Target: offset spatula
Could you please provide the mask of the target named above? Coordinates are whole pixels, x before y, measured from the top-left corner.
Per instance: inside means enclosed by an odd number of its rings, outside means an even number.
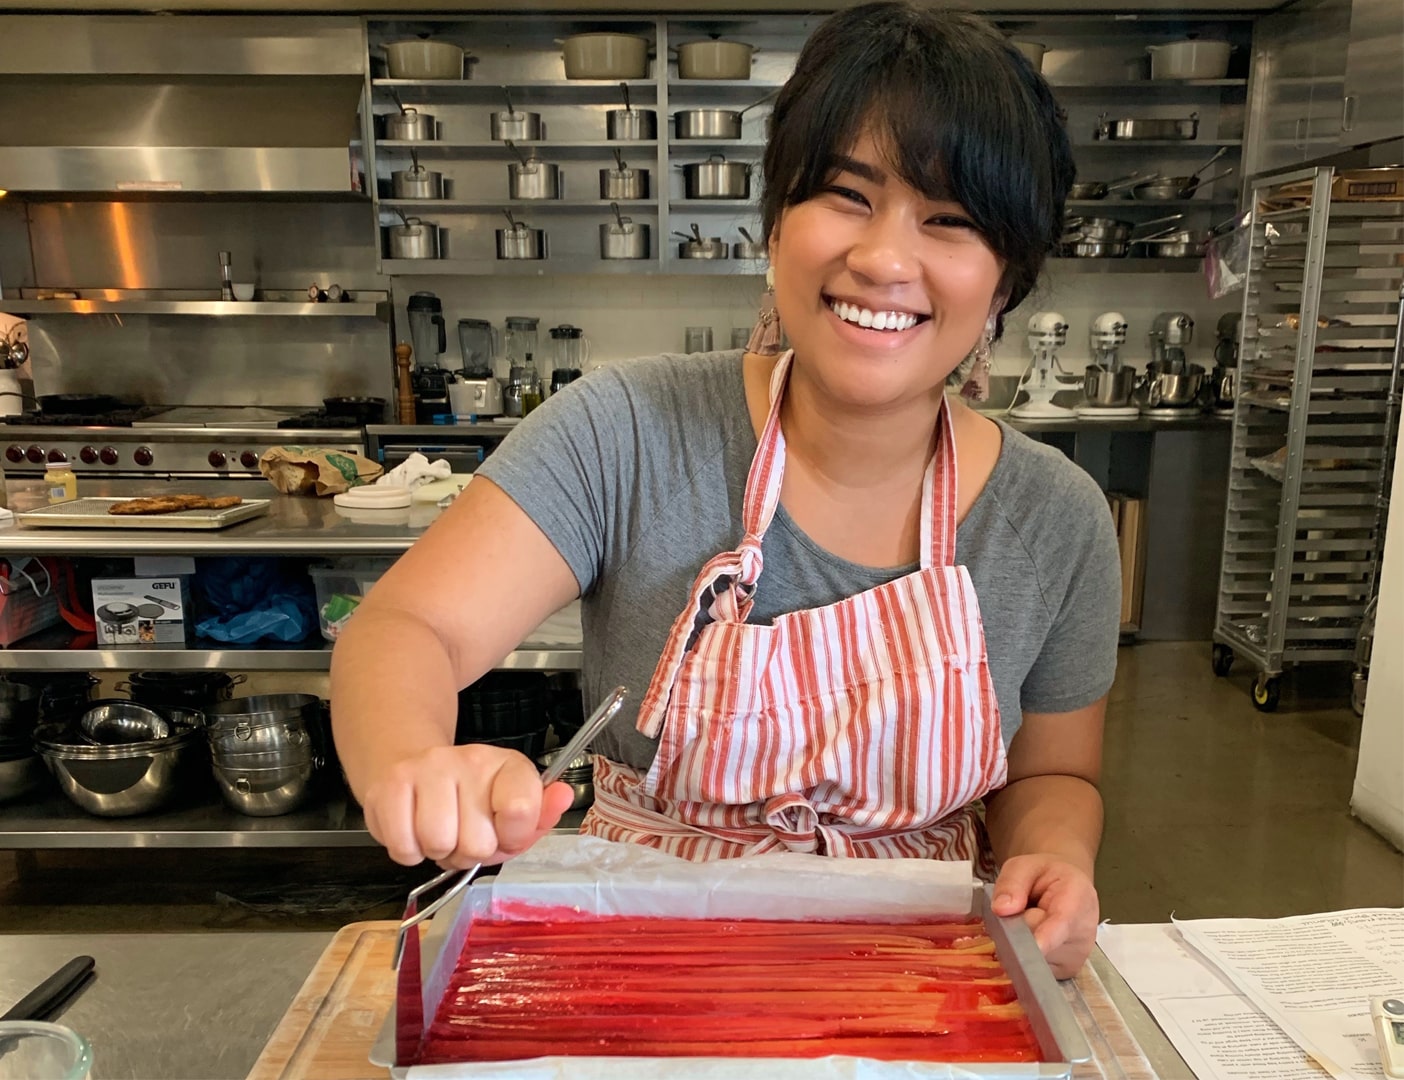
[[[416,908],[420,897],[438,887],[460,872],[456,870],[448,870],[410,891],[404,915],[398,931],[392,966],[398,968],[403,955],[407,933],[421,922],[435,914],[463,890],[482,867],[481,862],[465,872],[436,900],[420,911]],[[604,701],[586,721],[549,768],[541,774],[543,789],[558,780],[571,762],[585,750],[590,742],[617,713],[627,695],[626,689],[619,685],[607,695]]]

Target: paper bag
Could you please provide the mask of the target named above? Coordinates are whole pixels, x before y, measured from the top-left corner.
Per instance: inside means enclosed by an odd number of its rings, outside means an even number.
[[[261,472],[277,490],[285,494],[314,494],[318,496],[334,495],[374,481],[385,471],[382,466],[358,454],[297,446],[275,446],[264,452],[259,462]]]

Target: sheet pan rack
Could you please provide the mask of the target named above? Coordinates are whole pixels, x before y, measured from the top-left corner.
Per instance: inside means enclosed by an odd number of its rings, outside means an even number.
[[[1239,389],[1235,407],[1225,527],[1212,659],[1214,673],[1226,676],[1238,655],[1257,667],[1252,700],[1264,712],[1278,707],[1281,673],[1295,663],[1354,660],[1363,615],[1375,595],[1400,409],[1404,263],[1404,202],[1333,199],[1334,167],[1301,170],[1261,180],[1252,186],[1251,244],[1241,327]]]

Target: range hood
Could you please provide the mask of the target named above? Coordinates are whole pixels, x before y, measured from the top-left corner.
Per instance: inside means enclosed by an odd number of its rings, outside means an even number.
[[[334,193],[346,196],[359,190],[348,147],[359,134],[357,115],[365,83],[366,51],[363,28],[357,19],[276,17],[124,15],[106,16],[0,16],[0,188],[21,196],[48,197]]]

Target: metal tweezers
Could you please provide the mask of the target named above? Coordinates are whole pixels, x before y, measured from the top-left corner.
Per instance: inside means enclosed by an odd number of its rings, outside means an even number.
[[[416,909],[420,897],[442,885],[461,871],[447,870],[409,892],[404,916],[398,930],[392,966],[398,968],[403,955],[407,933],[421,922],[437,913],[466,887],[482,867],[481,862],[468,870],[437,899],[420,911]],[[587,720],[554,761],[541,775],[543,789],[558,780],[572,761],[584,752],[591,740],[617,713],[628,693],[623,686],[617,686],[608,694],[603,702]]]

